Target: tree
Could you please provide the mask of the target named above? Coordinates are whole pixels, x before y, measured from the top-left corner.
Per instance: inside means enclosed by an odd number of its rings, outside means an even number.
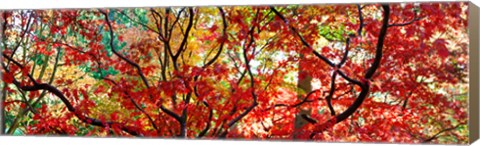
[[[114,9],[52,10],[20,10],[3,12],[2,61],[5,120],[2,124],[7,134],[35,134],[48,135],[55,134],[81,136],[127,136],[150,137],[270,139],[298,139],[328,141],[464,143],[468,142],[467,121],[467,63],[468,58],[467,15],[468,4],[457,2],[447,3],[429,3],[322,5],[187,7]]]

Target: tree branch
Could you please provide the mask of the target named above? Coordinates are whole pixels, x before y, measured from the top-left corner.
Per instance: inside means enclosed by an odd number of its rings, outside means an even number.
[[[104,15],[105,19],[105,20],[109,28],[110,39],[109,44],[112,52],[118,57],[125,61],[129,64],[135,68],[136,68],[137,72],[141,78],[146,87],[146,88],[150,88],[149,84],[141,69],[141,67],[136,63],[118,53],[115,48],[114,41],[113,27],[112,26],[107,13],[101,10],[98,10]]]
[[[175,20],[174,21],[171,26],[169,30],[169,32],[172,32],[175,25],[177,24],[181,14],[182,14],[185,9],[186,8],[182,8],[178,13]],[[190,8],[189,8],[190,10],[192,9]],[[189,11],[191,12],[193,11]],[[193,13],[189,13],[191,14]],[[191,19],[190,21],[192,21]],[[188,34],[187,32],[186,34]],[[185,36],[186,38],[186,35]]]
[[[407,22],[402,23],[398,23],[390,24],[387,26],[389,27],[404,26],[409,25],[426,17],[418,17],[418,15],[415,11],[414,13],[414,18],[411,18],[413,19]]]
[[[25,29],[22,28],[20,39],[16,44],[16,46],[15,46],[11,55],[10,58],[14,58],[12,57],[16,54],[15,53],[22,43],[28,30],[29,30],[31,25],[32,15],[30,15],[27,22]],[[6,66],[7,68],[10,64],[10,61],[8,61]],[[6,28],[6,22],[7,24],[6,20],[4,23],[5,23],[3,27],[4,27],[5,30]],[[7,48],[6,44],[4,44],[4,48]],[[5,18],[4,18],[5,20],[7,19]],[[3,31],[5,31],[4,29]]]
[[[348,58],[349,50],[350,38],[347,38],[346,41],[345,52],[341,60],[341,61],[337,66],[338,69],[342,67],[345,63]]]
[[[459,124],[453,127],[447,128],[440,131],[429,138],[428,138],[422,141],[424,142],[421,143],[428,143],[437,138],[438,138],[439,135],[445,132],[449,131],[454,130],[463,125],[465,124]]]
[[[311,49],[315,56],[316,56],[322,60],[330,66],[333,67],[335,67],[335,64],[333,63],[328,59],[324,56],[319,53],[315,50],[313,48],[310,44],[308,44],[301,34],[297,31],[297,29],[290,25],[287,19],[281,14],[272,6],[270,8],[278,17],[284,21],[295,34],[298,38],[299,37],[304,46],[305,46],[309,49]]]
[[[155,123],[153,119],[146,111],[141,108],[139,104],[135,101],[127,91],[123,91],[126,96],[127,94],[127,96],[134,105],[135,107],[136,108],[143,113],[147,117],[151,124],[158,133],[158,131],[159,130]],[[114,80],[107,78],[103,77],[102,79],[109,81],[116,86],[118,86],[118,82],[117,84]]]
[[[153,32],[158,33],[160,32],[156,30],[155,30],[152,28],[143,23],[139,22],[140,21],[135,20],[123,12],[119,10],[117,10],[117,13],[121,14],[131,21],[143,26],[144,27]]]
[[[309,92],[303,100],[297,103],[292,105],[282,104],[276,104],[272,107],[284,107],[294,108],[302,105],[302,104],[315,101],[316,100],[309,100],[309,98],[312,94],[317,92],[321,90],[314,90],[310,92]],[[265,109],[268,110],[272,109],[273,108],[271,107],[269,108]]]
[[[247,49],[251,47],[251,46],[254,42],[254,34],[253,36],[255,25],[253,25],[250,30],[249,32],[250,40],[248,45],[244,48],[243,55],[245,62],[247,71],[250,78],[250,87],[253,100],[252,104],[243,112],[242,113],[227,124],[228,128],[232,127],[233,125],[244,117],[252,110],[258,105],[257,98],[257,96],[255,92],[255,83],[253,74],[251,70],[251,67],[249,63],[250,61],[247,54],[248,50]],[[224,129],[226,130],[221,134],[220,135],[221,138],[224,138],[226,135],[228,131],[228,129]],[[257,14],[256,17],[258,16]]]
[[[107,13],[101,10],[99,10],[105,17],[106,22],[110,29],[109,28],[110,36],[110,44],[112,52],[125,61],[136,68],[137,69],[137,73],[141,76],[143,82],[147,88],[147,89],[150,88],[149,84],[147,80],[143,74],[139,65],[121,55],[115,50],[113,42],[113,29],[109,20],[108,17]],[[178,115],[164,107],[165,106],[161,105],[160,109],[180,122],[181,120],[181,119]],[[152,100],[153,98],[151,94],[150,95],[150,99]]]
[[[332,101],[332,97],[335,91],[335,81],[337,74],[337,72],[333,72],[331,81],[330,90],[330,91],[326,98],[327,104],[329,109],[332,116],[335,116],[336,114],[331,102]]]
[[[68,110],[69,111],[75,114],[77,118],[86,123],[89,124],[102,127],[112,127],[112,125],[118,125],[120,129],[132,135],[137,136],[143,136],[143,134],[137,132],[134,127],[127,126],[123,124],[116,122],[108,121],[106,122],[83,115],[80,111],[76,110],[73,106],[63,94],[62,92],[53,86],[49,84],[45,83],[37,83],[35,80],[31,81],[35,83],[33,86],[24,86],[14,78],[13,83],[13,84],[21,89],[21,90],[26,91],[35,91],[44,90],[48,91],[58,97],[64,104]],[[2,66],[4,66],[4,70],[8,73],[10,72],[6,66],[2,62]],[[15,61],[4,54],[4,57],[10,60]],[[23,65],[18,67],[23,68]]]
[[[198,138],[200,138],[206,135],[206,134],[210,128],[211,127],[211,123],[213,116],[213,108],[209,106],[209,104],[205,101],[203,101],[203,103],[208,109],[209,107],[209,115],[208,117],[209,121],[207,122],[207,126],[201,131],[197,137]]]
[[[362,11],[362,6],[361,8],[360,4],[358,4],[357,7],[359,15],[359,27],[357,31],[357,36],[361,36],[361,33],[364,26],[364,23]]]
[[[189,8],[189,12],[190,16],[189,15],[189,20],[186,31],[185,30],[185,34],[181,43],[179,47],[179,51],[172,57],[174,61],[175,63],[178,57],[181,53],[184,49],[185,51],[185,47],[188,37],[189,33],[193,25],[193,19],[194,15],[193,10],[192,8]],[[173,26],[172,27],[173,29]]]
[[[378,39],[378,41],[376,47],[375,58],[373,63],[365,75],[365,79],[370,80],[379,66],[380,66],[381,60],[383,55],[382,50],[386,35],[388,27],[388,25],[390,10],[389,6],[384,4],[382,6],[384,10],[383,22]]]
[[[225,43],[228,38],[226,30],[227,28],[227,24],[225,16],[225,13],[221,7],[218,7],[219,10],[221,14],[223,23],[223,29],[222,38],[221,38],[222,40],[217,53],[212,59],[203,66],[203,68],[205,68],[210,65],[214,63],[220,55],[223,49]]]
[[[357,98],[352,105],[348,107],[345,111],[324,123],[315,127],[315,129],[311,136],[316,133],[323,131],[327,128],[328,128],[346,119],[351,115],[360,107],[364,100],[368,95],[370,84],[369,80],[373,75],[379,66],[380,65],[380,61],[382,57],[382,50],[388,26],[388,22],[390,13],[390,8],[388,4],[382,4],[382,8],[384,9],[383,20],[382,26],[380,32],[378,39],[376,50],[376,54],[375,57],[374,62],[369,69],[368,69],[366,74],[360,85],[361,89],[361,91]]]
[[[152,17],[154,18],[156,26],[157,26],[157,31],[158,29],[157,34],[159,35],[159,39],[163,41],[166,41],[166,39],[164,35],[163,37],[161,23],[162,23],[162,19],[163,19],[159,13],[154,10],[153,11],[153,7],[150,11],[152,12]],[[159,17],[158,19],[156,18]]]

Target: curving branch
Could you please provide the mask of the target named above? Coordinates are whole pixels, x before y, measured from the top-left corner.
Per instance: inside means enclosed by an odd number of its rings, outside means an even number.
[[[377,43],[374,62],[367,71],[363,79],[360,81],[355,80],[349,77],[339,70],[338,66],[336,66],[325,57],[320,54],[312,49],[314,54],[320,59],[327,63],[332,67],[336,68],[337,73],[348,81],[361,87],[361,91],[354,103],[350,106],[343,112],[331,119],[326,122],[319,125],[316,125],[314,130],[310,136],[312,139],[314,135],[346,119],[356,111],[360,107],[364,100],[368,95],[370,84],[370,80],[375,72],[378,68],[383,55],[382,50],[388,26],[389,17],[390,13],[390,7],[386,4],[382,4],[382,8],[384,9],[383,20],[382,26],[380,31],[379,38]],[[299,36],[303,44],[308,48],[312,48],[303,38],[294,27],[290,26],[290,29],[294,31],[297,36]],[[276,11],[274,7],[270,7],[274,13],[284,21],[288,26],[289,24],[285,17]]]
[[[336,65],[327,58],[319,53],[315,50],[313,48],[303,37],[297,30],[297,29],[290,25],[287,19],[279,12],[272,6],[270,8],[278,17],[284,21],[295,34],[298,38],[299,37],[303,45],[307,47],[309,49],[311,49],[315,56],[316,56],[322,60],[330,66],[333,67]]]
[[[165,23],[164,24],[164,35],[166,38],[165,42],[164,40],[165,46],[165,48],[170,56],[173,57],[174,55],[171,49],[170,42],[171,36],[171,32],[167,30],[169,30],[168,23],[169,21],[168,20],[171,9],[172,8],[166,8],[165,11],[165,15],[166,15],[164,19]],[[164,55],[167,56],[169,55]]]
[[[211,126],[211,122],[213,118],[213,108],[211,107],[210,106],[206,101],[203,101],[203,103],[209,110],[209,115],[208,117],[209,121],[207,123],[206,127],[201,131],[197,137],[198,138],[200,138],[206,135],[206,134],[209,130]]]
[[[362,84],[362,82],[351,78],[344,73],[340,70],[337,70],[337,73],[343,78],[351,83],[355,84],[356,85],[361,86]]]
[[[158,29],[157,34],[159,35],[159,39],[163,41],[166,41],[165,36],[164,37],[162,33],[162,29],[161,25],[163,20],[161,19],[163,19],[161,15],[156,11],[153,8],[149,10],[152,12],[152,17],[154,18],[156,27],[157,27],[157,31]],[[158,17],[160,18],[157,18]]]
[[[83,115],[80,111],[76,110],[61,91],[55,87],[49,84],[45,83],[39,83],[31,78],[29,80],[35,84],[31,86],[23,85],[14,78],[13,83],[13,84],[19,88],[24,91],[36,91],[45,90],[53,94],[59,98],[63,102],[67,109],[69,111],[75,114],[75,116],[85,123],[90,124],[95,126],[106,127],[118,126],[120,129],[132,135],[137,136],[142,136],[144,135],[138,132],[137,132],[135,127],[125,125],[121,123],[110,121],[106,121],[106,122],[93,118]],[[24,67],[16,63],[18,63],[16,61],[4,54],[3,57],[13,62],[14,62],[14,64],[23,69]],[[10,73],[9,69],[5,67],[7,66],[2,62],[2,65],[7,73]],[[31,76],[30,74],[27,75]]]
[[[173,55],[172,58],[174,65],[175,68],[178,69],[177,63],[176,62],[181,53],[187,48],[185,47],[188,39],[188,36],[193,25],[193,21],[194,15],[193,8],[189,8],[189,19],[187,27],[182,41],[179,47],[179,48],[178,52]],[[177,18],[174,22],[174,24],[178,21],[178,17],[180,16],[177,16]],[[171,33],[172,31],[173,25],[172,28],[170,30]],[[179,14],[180,15],[181,11]]]
[[[7,132],[7,134],[12,134],[19,124],[20,120],[20,118],[24,116],[30,111],[34,113],[35,113],[33,107],[39,103],[41,99],[42,99],[45,97],[46,93],[45,89],[36,100],[30,105],[29,101],[26,102],[29,106],[26,108],[20,111],[19,113],[14,120],[9,129]],[[60,57],[60,51],[58,48],[58,50],[53,68],[52,74],[49,79],[48,84],[52,84],[56,73],[57,72],[58,64]]]
[[[175,20],[173,22],[169,30],[169,32],[172,32],[174,28],[174,26],[178,23],[180,16],[185,10],[185,8],[182,8],[178,13]],[[192,11],[190,11],[189,10],[190,14],[192,14]],[[191,10],[191,8],[189,9]],[[192,21],[191,19],[190,21]],[[188,34],[187,32],[186,34]],[[186,35],[185,36],[186,38]]]
[[[18,49],[22,43],[23,41],[24,43],[25,35],[26,35],[28,30],[30,29],[33,17],[34,16],[30,15],[26,24],[26,28],[25,26],[24,30],[22,26],[21,32],[20,41],[19,39],[16,43],[16,45],[13,49],[13,51],[10,57],[10,59],[11,57],[12,59],[15,54],[15,53]],[[6,29],[7,23],[5,20],[3,28],[4,33],[3,31],[4,34]],[[10,60],[9,62],[8,60],[6,68],[7,67],[10,65]],[[6,20],[6,13],[4,13],[5,18],[4,19]],[[5,43],[4,46],[5,49],[7,47]],[[3,33],[2,35],[4,35]],[[22,13],[23,15],[23,12]]]
[[[335,70],[332,75],[330,91],[326,98],[327,104],[329,109],[332,116],[334,116],[336,115],[335,111],[331,102],[333,97],[333,95],[336,89],[335,88],[335,81],[339,70],[337,69],[341,68],[346,61],[348,57],[349,50],[350,38],[347,38],[346,40],[346,44],[344,56],[342,58],[340,62],[336,67]]]
[[[227,21],[226,23],[225,13],[221,7],[218,7],[219,10],[222,17],[223,25],[223,35],[222,37],[223,39],[221,43],[218,51],[216,55],[208,62],[201,67],[204,69],[212,64],[217,60],[221,53],[223,49],[225,43],[227,39],[226,40],[227,36],[226,30],[227,28]],[[198,138],[200,138],[206,135],[211,126],[211,122],[213,117],[213,108],[209,106],[209,104],[205,101],[203,101],[203,103],[208,109],[209,107],[209,121],[207,122],[207,126],[201,131],[197,137]],[[200,96],[197,91],[197,85],[195,85],[194,88],[194,93],[196,97],[198,97]],[[201,76],[197,75],[194,78],[194,82],[196,82],[199,78]]]
[[[379,66],[380,66],[381,60],[383,55],[383,51],[382,50],[386,35],[388,27],[388,24],[390,12],[390,8],[388,5],[384,4],[382,6],[384,10],[382,27],[381,28],[377,43],[376,47],[375,58],[373,63],[368,70],[365,75],[365,79],[370,80]]]
[[[249,44],[243,48],[243,57],[245,61],[246,69],[250,78],[250,87],[253,100],[252,104],[244,111],[242,113],[227,124],[228,128],[222,133],[221,133],[219,137],[224,139],[228,132],[228,129],[244,117],[258,105],[257,98],[258,100],[258,98],[255,92],[255,83],[253,74],[251,70],[251,67],[249,63],[250,61],[247,54],[248,54],[248,50],[247,49],[251,47],[253,44],[255,40],[254,39],[254,31],[255,25],[252,25],[251,29],[249,31]],[[258,16],[258,12],[256,16],[255,15],[255,20],[256,20]]]
[[[460,124],[456,125],[456,126],[444,129],[443,129],[437,133],[430,137],[422,141],[422,143],[428,143],[439,137],[439,135],[445,132],[446,132],[457,129],[459,127],[463,125],[466,125],[464,124]]]
[[[357,35],[360,36],[361,36],[362,30],[364,26],[364,21],[362,12],[362,8],[359,3],[357,6],[359,18],[359,27],[357,31]]]
[[[324,123],[320,125],[316,126],[316,128],[312,134],[313,134],[323,131],[327,128],[346,119],[356,111],[361,105],[368,95],[369,90],[370,86],[370,82],[369,81],[377,69],[379,67],[382,56],[382,50],[385,39],[388,26],[389,17],[390,13],[390,8],[388,4],[382,4],[382,8],[384,9],[383,20],[382,26],[380,32],[379,37],[376,48],[376,53],[375,57],[374,62],[368,70],[361,82],[361,91],[357,98],[352,105],[345,110],[345,111]]]
[[[225,13],[221,7],[218,7],[219,10],[221,14],[222,18],[223,26],[222,41],[219,47],[219,49],[216,55],[208,62],[202,67],[205,68],[208,66],[212,64],[217,60],[221,53],[223,49],[225,43],[228,37],[227,34],[226,30],[227,28],[227,24],[225,16]]]
[[[309,100],[309,97],[315,93],[319,91],[322,91],[320,90],[314,90],[310,92],[309,92],[303,100],[297,103],[292,105],[282,104],[276,104],[272,107],[265,109],[268,110],[269,110],[273,108],[274,107],[283,107],[294,108],[300,106],[305,103],[316,101],[317,100]]]
[[[419,21],[425,17],[419,17],[417,18],[418,17],[414,18],[408,22],[402,23],[398,23],[390,24],[389,27],[404,26],[410,25],[411,24],[417,21]]]
[[[399,23],[389,24],[388,27],[404,26],[410,25],[411,24],[417,21],[419,21],[424,18],[425,18],[425,16],[423,17],[418,17],[418,15],[415,11],[414,16],[415,17],[411,19],[413,20],[407,21],[409,22]]]
[[[327,104],[329,109],[332,116],[335,116],[336,114],[331,102],[332,100],[333,95],[335,91],[335,81],[337,74],[337,72],[333,72],[331,79],[330,91],[326,98]]]
[[[150,88],[149,84],[142,71],[139,65],[121,55],[115,50],[113,42],[113,29],[109,19],[107,13],[101,10],[99,10],[105,17],[106,22],[109,27],[110,37],[110,44],[112,52],[123,60],[125,61],[136,68],[137,69],[137,73],[141,76],[143,82],[147,88]],[[160,109],[168,115],[174,118],[178,121],[180,122],[181,120],[180,116],[179,116],[175,113],[169,110],[162,105],[161,105]],[[153,99],[153,97],[150,93],[150,99]]]
[[[139,104],[135,101],[127,91],[123,91],[126,96],[127,94],[127,96],[134,105],[135,107],[136,108],[141,112],[147,117],[151,124],[154,128],[154,129],[158,131],[159,130],[155,123],[153,119],[146,111],[141,108]],[[118,83],[111,79],[105,77],[101,78],[110,82],[116,86],[118,86]]]
[[[345,51],[344,55],[341,60],[341,61],[337,66],[337,68],[341,68],[346,62],[347,61],[349,52],[350,38],[347,38],[346,41]]]
[[[108,17],[108,14],[102,10],[99,10],[99,12],[103,14],[105,18],[105,20],[109,28],[109,32],[110,38],[109,44],[112,52],[118,57],[125,61],[129,64],[135,68],[136,68],[137,72],[141,78],[144,83],[146,87],[146,88],[150,88],[149,84],[141,69],[141,68],[138,64],[127,58],[118,53],[115,48],[114,41],[114,37],[113,28],[110,21]]]

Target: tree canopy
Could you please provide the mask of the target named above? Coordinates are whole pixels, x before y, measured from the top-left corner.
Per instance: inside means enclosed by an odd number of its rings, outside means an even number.
[[[468,4],[463,2],[440,3],[345,4],[325,5],[225,6],[191,7],[76,9],[21,10],[1,12],[2,80],[2,133],[17,135],[52,135],[180,138],[285,140],[308,140],[338,142],[382,142],[468,144],[468,93],[468,32],[467,28]]]

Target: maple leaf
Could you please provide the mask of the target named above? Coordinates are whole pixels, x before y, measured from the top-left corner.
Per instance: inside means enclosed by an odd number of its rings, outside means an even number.
[[[449,56],[449,51],[447,47],[445,46],[449,44],[445,41],[447,40],[442,39],[438,39],[434,41],[433,46],[433,47],[437,49],[438,55],[443,58],[445,58]]]

